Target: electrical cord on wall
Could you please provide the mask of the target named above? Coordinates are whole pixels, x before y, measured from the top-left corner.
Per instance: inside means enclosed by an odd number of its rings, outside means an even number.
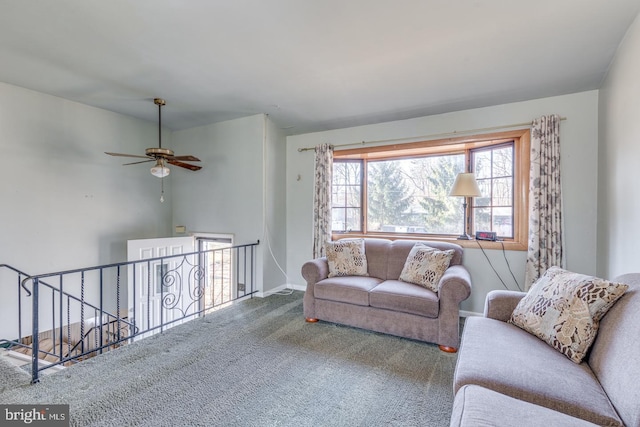
[[[494,267],[487,254],[486,253],[479,240],[476,240],[477,243],[482,252],[496,275],[501,282],[505,289],[509,290],[508,286],[506,284],[501,277],[497,271]]]
[[[493,265],[484,249],[481,244],[479,240],[476,240],[477,243],[492,269],[506,290],[511,290],[506,284],[497,271]],[[503,242],[499,240],[502,246],[503,254],[504,257],[509,270],[517,286],[518,290],[522,291],[522,290],[511,269],[510,264],[507,258]]]
[[[508,268],[511,275],[515,283],[518,290],[523,291],[519,284],[519,283],[514,274],[510,266],[510,264],[506,256],[506,253],[504,243],[502,240],[499,240],[501,244],[502,248],[503,255]]]
[[[285,289],[280,291],[274,292],[274,294],[281,295],[290,295],[294,292],[294,288],[289,288],[289,279],[287,274],[281,266],[272,250],[267,217],[267,140],[268,142],[267,133],[267,121],[268,115],[263,113],[263,191],[263,232],[266,244],[272,259],[285,278]]]

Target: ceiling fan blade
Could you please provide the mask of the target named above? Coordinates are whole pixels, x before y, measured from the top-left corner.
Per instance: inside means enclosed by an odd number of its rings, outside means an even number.
[[[197,171],[201,169],[203,167],[199,166],[181,162],[176,160],[172,158],[170,158],[165,161],[170,164],[176,166],[185,168],[193,171]]]
[[[168,159],[180,161],[201,161],[200,159],[194,156],[190,155],[186,155],[182,156],[171,156],[166,158]]]
[[[136,155],[127,154],[119,153],[106,152],[104,153],[113,156],[129,157],[136,158],[143,158],[148,159],[149,157],[150,156]]]
[[[126,163],[122,165],[132,165],[144,163],[153,162],[156,160],[154,159],[148,159],[150,160],[145,160],[136,162]]]

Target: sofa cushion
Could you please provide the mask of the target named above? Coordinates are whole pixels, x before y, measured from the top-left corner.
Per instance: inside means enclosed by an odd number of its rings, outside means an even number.
[[[438,292],[438,284],[441,278],[448,267],[454,254],[454,250],[441,251],[421,243],[416,243],[408,255],[401,273],[399,277],[401,281],[407,282],[422,286],[434,292]]]
[[[576,363],[580,363],[595,339],[598,329],[600,320],[613,304],[624,294],[629,286],[586,275],[570,272],[557,267],[551,267],[545,273],[532,287],[529,292],[518,304],[512,314],[510,322],[544,341]]]
[[[346,276],[344,277],[335,277],[322,280],[316,283],[314,287],[314,298],[341,302],[365,306],[369,306],[369,291],[383,281],[377,278],[364,276]]]
[[[536,337],[511,324],[493,319],[478,317],[468,317],[465,323],[460,351],[454,377],[454,392],[468,384],[475,384],[518,399],[565,413],[603,426],[622,425],[621,421],[603,389],[594,374],[586,363],[576,364]]]
[[[397,280],[403,270],[406,259],[416,243],[416,240],[393,240],[388,245],[388,252],[385,263],[386,265],[386,276],[382,276],[381,278]],[[429,246],[442,251],[450,250],[454,250],[454,255],[449,265],[462,265],[463,248],[456,244],[444,242],[424,241],[423,243]],[[369,246],[367,243],[367,251]],[[364,239],[368,241],[369,239]]]
[[[420,286],[395,280],[387,280],[378,285],[370,291],[369,301],[371,306],[396,311],[420,315],[432,318],[437,318],[439,311],[439,301],[436,293]]]
[[[365,250],[364,239],[344,239],[325,243],[325,248],[329,269],[328,277],[345,276],[368,276],[367,261]]]
[[[598,425],[553,410],[516,399],[479,386],[468,385],[461,388],[455,396],[450,424],[450,427],[512,427],[516,425],[520,427],[558,426],[567,427],[594,427]]]
[[[382,279],[386,279],[389,254],[392,242],[388,239],[372,238],[365,238],[365,251],[367,259],[368,271],[369,276],[376,277]]]

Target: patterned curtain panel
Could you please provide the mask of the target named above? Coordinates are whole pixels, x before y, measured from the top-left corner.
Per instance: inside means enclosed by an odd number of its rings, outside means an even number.
[[[315,169],[314,192],[314,221],[313,225],[314,229],[313,242],[313,258],[325,256],[325,242],[330,241],[331,237],[331,205],[333,157],[333,146],[325,143],[315,147]]]
[[[532,284],[551,266],[564,267],[563,251],[562,204],[560,166],[560,148],[559,131],[560,117],[556,115],[549,115],[535,120],[532,125],[531,150],[530,186],[529,195],[529,223],[528,252],[525,277],[525,289],[529,289]]]

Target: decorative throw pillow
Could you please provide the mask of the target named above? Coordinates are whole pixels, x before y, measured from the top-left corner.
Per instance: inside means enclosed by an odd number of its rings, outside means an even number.
[[[399,280],[420,285],[434,292],[438,292],[438,285],[441,278],[446,270],[449,266],[454,254],[454,250],[441,251],[421,243],[415,243],[406,260],[402,271],[400,275]]]
[[[329,271],[328,277],[345,276],[368,276],[368,272],[367,261],[365,253],[364,239],[344,239],[325,243],[325,248],[326,256],[328,261]]]
[[[570,272],[558,267],[551,267],[531,288],[528,293],[519,303],[513,312],[509,322],[538,337],[576,363],[580,363],[595,339],[601,318],[627,290],[628,285],[612,282],[591,276]]]

